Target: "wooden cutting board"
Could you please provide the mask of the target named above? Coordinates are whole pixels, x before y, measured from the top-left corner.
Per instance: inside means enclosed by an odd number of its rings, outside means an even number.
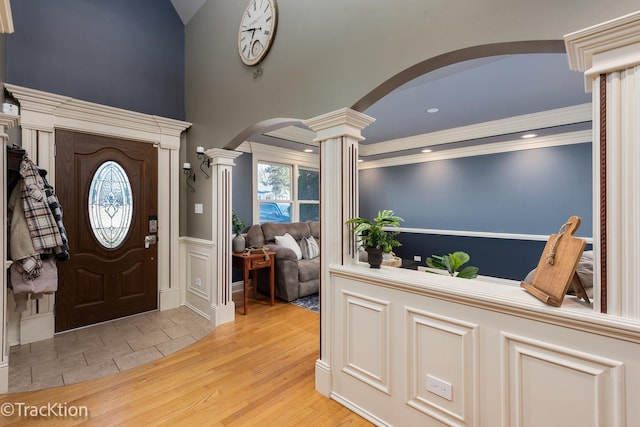
[[[586,240],[574,237],[574,234],[580,225],[582,218],[572,215],[560,229],[558,234],[552,234],[548,240],[530,284],[521,281],[521,287],[544,302],[557,307],[561,305],[568,288],[573,281],[573,285],[582,288],[579,279],[577,284],[574,278],[578,264],[586,246]]]

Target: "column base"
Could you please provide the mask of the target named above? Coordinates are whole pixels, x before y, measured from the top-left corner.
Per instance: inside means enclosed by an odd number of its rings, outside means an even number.
[[[331,371],[331,367],[322,360],[318,359],[315,365],[315,390],[323,395],[328,398],[332,397],[331,396],[332,388]]]
[[[211,310],[212,317],[211,320],[216,328],[217,327],[225,323],[231,322],[235,320],[235,302],[231,301],[223,306],[218,307],[212,306]]]

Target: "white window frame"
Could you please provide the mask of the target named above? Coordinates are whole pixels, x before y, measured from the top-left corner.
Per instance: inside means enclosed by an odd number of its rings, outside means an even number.
[[[276,202],[293,204],[292,205],[290,222],[299,222],[299,211],[298,190],[297,186],[299,168],[319,171],[319,156],[315,153],[309,153],[299,152],[278,147],[274,147],[259,143],[251,142],[250,144],[252,156],[252,187],[253,209],[253,224],[259,224],[259,202],[269,201],[267,200],[258,200],[258,176],[257,172],[259,163],[265,163],[277,165],[292,166],[292,177],[291,200],[287,201],[283,200],[275,201]],[[319,200],[315,201],[305,200],[304,203],[319,203]]]

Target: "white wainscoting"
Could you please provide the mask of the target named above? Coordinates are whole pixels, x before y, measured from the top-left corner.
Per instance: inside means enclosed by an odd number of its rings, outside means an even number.
[[[317,369],[317,387],[330,387],[322,392],[379,425],[426,426],[513,426],[532,427],[545,425],[593,427],[631,426],[640,419],[640,390],[637,384],[640,374],[640,322],[594,312],[590,306],[568,296],[560,309],[548,306],[518,287],[475,280],[467,280],[389,267],[373,270],[362,264],[330,267],[330,300],[323,306],[323,314],[331,319],[328,334],[332,351],[329,362]],[[427,390],[427,375],[450,384],[451,399]]]
[[[218,287],[215,281],[215,265],[213,252],[215,245],[212,241],[189,237],[180,237],[180,275],[182,282],[181,289],[185,289],[181,299],[182,303],[207,319],[213,322],[217,322],[216,316],[220,309],[215,306],[215,298]],[[231,292],[244,292],[244,284],[242,280],[237,282],[232,282]],[[249,289],[253,286],[249,280]]]
[[[217,291],[213,285],[213,255],[214,245],[211,241],[187,237],[180,238],[181,256],[181,276],[184,281],[185,296],[184,297],[185,305],[209,320],[213,320],[212,315],[211,308],[213,300],[213,293]]]

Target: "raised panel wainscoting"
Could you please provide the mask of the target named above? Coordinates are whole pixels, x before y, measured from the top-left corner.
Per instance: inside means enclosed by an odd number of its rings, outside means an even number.
[[[331,383],[330,396],[378,425],[538,426],[542,425],[585,426],[625,426],[640,418],[640,407],[629,403],[640,399],[640,393],[633,383],[640,375],[640,325],[635,321],[594,312],[591,306],[568,296],[560,308],[548,306],[520,288],[477,280],[468,280],[389,267],[373,272],[365,263],[344,266],[332,265],[330,271],[330,305],[331,330],[327,331],[333,352],[330,363],[316,370],[326,376],[319,384]]]

